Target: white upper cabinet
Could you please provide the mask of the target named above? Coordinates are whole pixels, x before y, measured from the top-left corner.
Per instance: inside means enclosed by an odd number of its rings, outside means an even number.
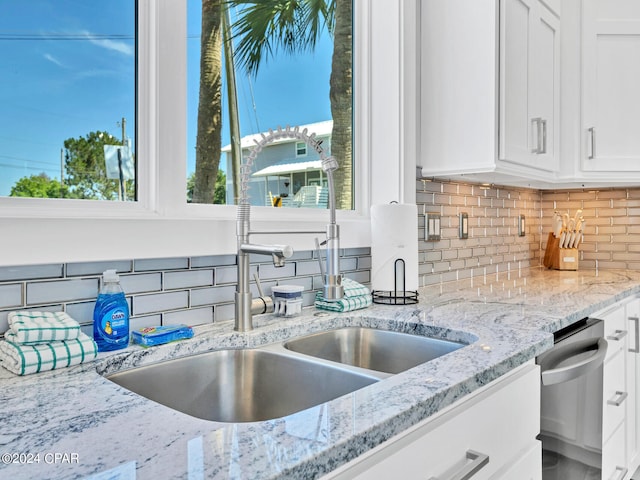
[[[559,67],[560,51],[559,18],[537,0],[501,0],[500,5],[500,99],[499,106],[500,140],[499,159],[552,172],[558,171],[558,159],[559,99],[560,71]]]
[[[582,59],[583,72],[581,169],[584,177],[602,178],[623,181],[628,175],[619,172],[631,172],[635,179],[640,178],[640,0],[583,0]]]
[[[455,177],[461,174],[471,180],[522,185],[539,186],[553,180],[559,169],[560,22],[558,12],[538,0],[422,0],[421,5],[421,113],[420,162],[425,176]]]

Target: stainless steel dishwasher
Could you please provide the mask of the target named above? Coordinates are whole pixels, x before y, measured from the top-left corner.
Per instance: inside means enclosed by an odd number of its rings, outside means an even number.
[[[608,344],[604,337],[604,322],[598,319],[586,318],[554,333],[554,347],[538,357],[536,361],[541,367],[541,432],[538,438],[542,441],[543,457],[543,480],[600,480],[602,463],[603,364]]]

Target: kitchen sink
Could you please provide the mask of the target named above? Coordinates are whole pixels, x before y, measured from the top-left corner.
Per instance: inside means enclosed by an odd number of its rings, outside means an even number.
[[[398,373],[434,359],[465,346],[463,343],[436,338],[364,327],[345,327],[339,329],[317,333],[286,342],[284,347],[292,351],[336,362],[363,368],[393,374]]]
[[[296,357],[285,351],[281,353],[257,349],[233,350],[229,349],[204,353],[135,368],[109,375],[105,378],[127,389],[151,400],[184,413],[203,419],[222,422],[248,422],[268,420],[288,415],[334,399],[378,381],[375,376],[321,363],[314,359]]]

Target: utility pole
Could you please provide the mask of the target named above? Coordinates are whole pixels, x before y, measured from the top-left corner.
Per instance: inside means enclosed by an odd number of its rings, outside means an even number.
[[[123,177],[122,160],[122,150],[126,144],[126,119],[122,116],[121,127],[122,147],[118,149],[118,155],[119,177],[119,196],[121,200],[126,201],[126,185],[125,181]]]
[[[64,176],[64,150],[62,147],[60,150],[60,198],[63,198]]]

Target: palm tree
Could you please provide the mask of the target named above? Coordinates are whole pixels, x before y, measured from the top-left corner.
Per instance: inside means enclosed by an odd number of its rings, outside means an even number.
[[[242,8],[239,17],[234,26],[235,35],[240,39],[237,46],[236,55],[241,65],[251,74],[255,75],[262,61],[280,49],[290,54],[313,50],[325,28],[333,37],[334,45],[330,83],[330,101],[333,120],[332,142],[331,151],[341,167],[334,173],[336,196],[336,207],[351,210],[353,196],[352,169],[352,0],[230,0],[228,4]]]
[[[222,4],[223,0],[202,0],[202,19],[199,98],[196,146],[196,164],[193,203],[214,203],[215,185],[221,152],[222,97]]]

